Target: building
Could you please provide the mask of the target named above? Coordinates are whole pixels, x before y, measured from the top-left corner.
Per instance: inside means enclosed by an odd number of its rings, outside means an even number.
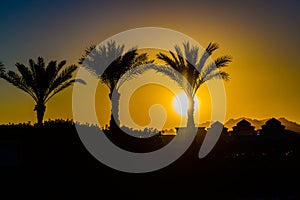
[[[274,118],[273,118],[269,120],[264,124],[266,125],[263,125],[260,133],[262,135],[277,135],[284,134],[285,132],[285,126],[281,124],[282,123],[278,120]]]
[[[232,131],[231,134],[232,135],[257,135],[257,131],[255,131],[255,127],[250,125],[252,124],[251,123],[244,119],[240,121],[239,121],[236,126],[234,126]]]

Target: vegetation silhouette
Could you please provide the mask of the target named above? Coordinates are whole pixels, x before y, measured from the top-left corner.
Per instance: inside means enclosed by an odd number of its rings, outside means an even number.
[[[37,124],[41,126],[43,123],[44,114],[46,110],[46,103],[55,95],[70,86],[76,81],[83,83],[85,82],[82,80],[76,80],[72,78],[73,74],[77,68],[76,64],[65,67],[66,61],[62,61],[57,64],[57,61],[50,61],[46,67],[43,57],[38,57],[37,61],[36,63],[33,59],[29,59],[29,68],[20,63],[16,63],[15,65],[20,73],[20,75],[13,71],[9,71],[6,73],[1,73],[0,77],[4,79],[10,83],[28,94],[32,97],[36,104],[33,111],[36,111],[37,117]]]
[[[213,162],[224,162],[220,165],[226,168],[225,164],[234,168],[235,160],[246,167],[251,162],[251,167],[258,168],[265,166],[270,167],[273,165],[265,161],[276,162],[276,166],[281,166],[290,167],[293,162],[299,161],[300,149],[300,134],[289,130],[284,130],[280,133],[274,129],[279,123],[269,123],[276,121],[273,118],[261,127],[270,130],[275,130],[275,133],[252,134],[252,132],[247,135],[246,134],[237,132],[233,135],[225,126],[217,145],[207,157],[216,157]],[[0,125],[0,141],[18,141],[24,147],[23,150],[28,149],[34,150],[26,156],[33,157],[27,161],[37,164],[41,161],[53,163],[54,156],[50,160],[45,156],[44,158],[36,159],[34,157],[44,151],[51,155],[54,151],[62,156],[67,156],[63,154],[67,150],[70,154],[70,159],[80,159],[77,154],[77,148],[86,151],[76,131],[75,124],[82,127],[100,129],[96,126],[87,124],[80,124],[71,120],[57,119],[53,120],[49,119],[43,123],[42,127],[32,125],[30,122],[25,123]],[[136,141],[145,145],[138,145],[131,143],[131,150],[138,152],[145,152],[149,151],[148,147],[161,147],[167,144],[175,135],[169,135],[157,134],[158,130],[149,128],[148,130],[139,130],[152,135],[153,140],[143,140],[136,137]],[[200,127],[196,137],[190,148],[183,156],[186,163],[199,160],[197,154],[203,140],[207,132],[206,127]],[[281,163],[282,159],[292,162]],[[128,142],[127,140],[121,140],[124,144]],[[73,163],[63,163],[70,166]],[[212,127],[216,124],[221,122],[215,122]],[[33,164],[28,163],[25,158],[26,164]],[[44,149],[41,152],[40,148]]]
[[[45,181],[47,176],[52,177],[57,181],[64,177],[68,179],[68,184],[75,184],[79,178],[92,178],[110,186],[118,187],[132,192],[133,189],[137,191],[155,186],[159,190],[174,189],[174,185],[184,189],[190,189],[198,193],[201,187],[201,196],[206,189],[220,190],[223,197],[229,194],[245,193],[249,195],[291,195],[298,191],[298,185],[293,183],[299,179],[300,157],[300,134],[286,130],[281,133],[256,135],[252,134],[247,135],[239,134],[231,135],[225,129],[213,150],[203,159],[198,158],[199,149],[207,132],[205,128],[199,128],[195,140],[185,153],[176,161],[167,167],[156,172],[137,175],[119,172],[111,169],[97,161],[84,147],[76,131],[75,124],[72,120],[57,119],[45,121],[41,128],[28,123],[0,125],[0,169],[6,169],[7,174],[7,166],[12,166],[18,170],[22,170],[32,179],[33,173],[42,178],[41,182]],[[145,146],[139,146],[133,143],[130,144],[136,148],[136,152],[143,152],[147,146],[159,146],[167,144],[174,136],[155,135],[152,140],[143,141]],[[85,124],[76,124],[84,127],[98,129],[98,127]],[[131,182],[140,184],[128,184],[128,179]]]
[[[208,156],[200,160],[198,156],[199,149],[207,133],[205,128],[199,128],[195,139],[186,152],[176,161],[169,166],[157,172],[145,174],[141,176],[133,176],[110,169],[96,160],[84,147],[76,131],[75,124],[86,128],[99,129],[98,127],[62,119],[43,121],[45,105],[50,98],[76,81],[83,83],[85,81],[72,79],[72,75],[77,67],[73,65],[63,70],[65,60],[57,65],[55,61],[51,61],[46,68],[42,58],[38,58],[38,62],[30,61],[30,69],[18,63],[16,65],[21,75],[11,71],[5,72],[2,65],[0,69],[2,70],[1,77],[27,93],[34,99],[37,104],[35,108],[38,118],[38,124],[44,126],[34,126],[30,122],[17,124],[0,125],[0,168],[5,170],[7,166],[12,166],[18,169],[24,168],[27,174],[29,169],[43,175],[43,180],[48,172],[54,172],[47,176],[59,176],[57,172],[69,172],[72,176],[93,177],[107,184],[111,182],[114,187],[118,184],[127,190],[132,191],[133,185],[128,183],[128,179],[140,184],[134,185],[135,190],[142,190],[149,187],[166,188],[166,184],[177,185],[181,183],[190,183],[195,182],[199,184],[181,184],[181,189],[199,191],[200,185],[202,189],[208,185],[213,185],[215,191],[216,183],[220,184],[222,189],[227,192],[245,192],[249,194],[256,189],[264,194],[269,191],[273,195],[275,190],[284,196],[298,190],[297,184],[291,183],[298,180],[300,164],[300,134],[286,129],[275,119],[270,119],[263,125],[261,130],[254,130],[250,123],[239,123],[247,129],[237,128],[233,134],[225,127],[215,147]],[[128,70],[141,64],[150,62],[147,54],[138,55],[136,49],[122,54],[124,47],[111,42],[108,46],[103,46],[98,50],[105,59],[99,59],[100,66],[104,66],[102,61],[110,63],[108,69],[99,78],[111,89],[109,97],[112,97],[113,89],[131,77],[122,77]],[[220,78],[210,66],[201,68],[204,74],[193,71],[193,64],[197,67],[201,65],[213,51],[217,49],[217,45],[211,43],[207,48],[211,52],[201,56],[198,66],[196,60],[197,50],[185,42],[184,47],[186,52],[191,52],[184,57],[194,55],[190,58],[184,58],[178,49],[176,53],[171,53],[171,58],[164,54],[157,54],[171,67],[158,69],[158,71],[172,76],[171,68],[178,70],[175,65],[179,64],[181,72],[193,87],[193,91],[188,91],[191,98],[204,82],[213,78]],[[140,130],[153,136],[148,139],[131,138],[117,134],[111,137],[119,137],[113,140],[117,145],[133,152],[149,152],[160,148],[168,144],[174,136],[159,134],[157,129],[150,129]],[[231,62],[231,58],[225,56],[215,60],[220,69]],[[86,57],[98,51],[93,52],[94,47],[92,45],[78,62],[83,63]],[[221,78],[227,80],[230,76],[225,72],[221,72]],[[97,76],[97,68],[87,68]],[[92,55],[88,61],[92,61],[100,57]],[[114,56],[108,55],[118,55],[116,61],[110,61]],[[122,128],[140,132],[127,127]],[[191,65],[187,60],[194,60]],[[193,114],[191,108],[188,114]],[[194,123],[191,117],[189,123]],[[121,130],[116,128],[117,133]],[[40,106],[42,101],[44,107]],[[112,128],[115,124],[111,124]]]
[[[133,77],[127,76],[123,77],[129,70],[137,66],[145,64],[154,62],[154,60],[149,60],[147,53],[138,54],[137,48],[132,48],[126,52],[124,50],[126,45],[119,45],[114,41],[110,41],[105,44],[100,46],[92,45],[90,47],[86,48],[85,52],[79,60],[79,64],[81,65],[99,78],[101,82],[105,84],[110,89],[109,97],[112,102],[112,109],[110,122],[109,124],[110,130],[117,129],[120,125],[119,118],[118,114],[120,94],[118,90],[122,84],[128,79]],[[117,118],[114,120],[113,113],[117,113]],[[112,98],[113,93],[115,92],[116,98]]]

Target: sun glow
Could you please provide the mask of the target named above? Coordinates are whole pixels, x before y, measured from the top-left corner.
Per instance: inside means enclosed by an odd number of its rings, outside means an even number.
[[[173,100],[172,103],[174,109],[179,115],[183,116],[187,116],[187,113],[189,105],[188,99],[187,95],[183,92],[178,94],[177,95]],[[196,112],[199,108],[199,100],[195,95],[194,100],[195,104],[194,105],[194,111]]]

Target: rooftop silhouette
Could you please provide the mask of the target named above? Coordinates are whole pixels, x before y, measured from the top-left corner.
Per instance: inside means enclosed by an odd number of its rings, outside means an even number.
[[[242,120],[241,121],[237,123],[237,125],[233,127],[233,132],[232,130],[231,134],[236,135],[256,135],[257,133],[254,126],[251,126],[251,123],[244,119]]]

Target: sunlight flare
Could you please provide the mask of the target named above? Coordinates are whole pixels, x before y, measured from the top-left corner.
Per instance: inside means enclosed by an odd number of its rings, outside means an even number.
[[[174,97],[174,98],[172,102],[172,105],[174,109],[179,115],[183,116],[187,116],[187,113],[189,105],[188,99],[187,95],[183,92],[180,93],[176,95],[178,96]],[[199,100],[195,95],[194,100],[195,103],[194,108],[195,112],[197,112],[199,108]]]

